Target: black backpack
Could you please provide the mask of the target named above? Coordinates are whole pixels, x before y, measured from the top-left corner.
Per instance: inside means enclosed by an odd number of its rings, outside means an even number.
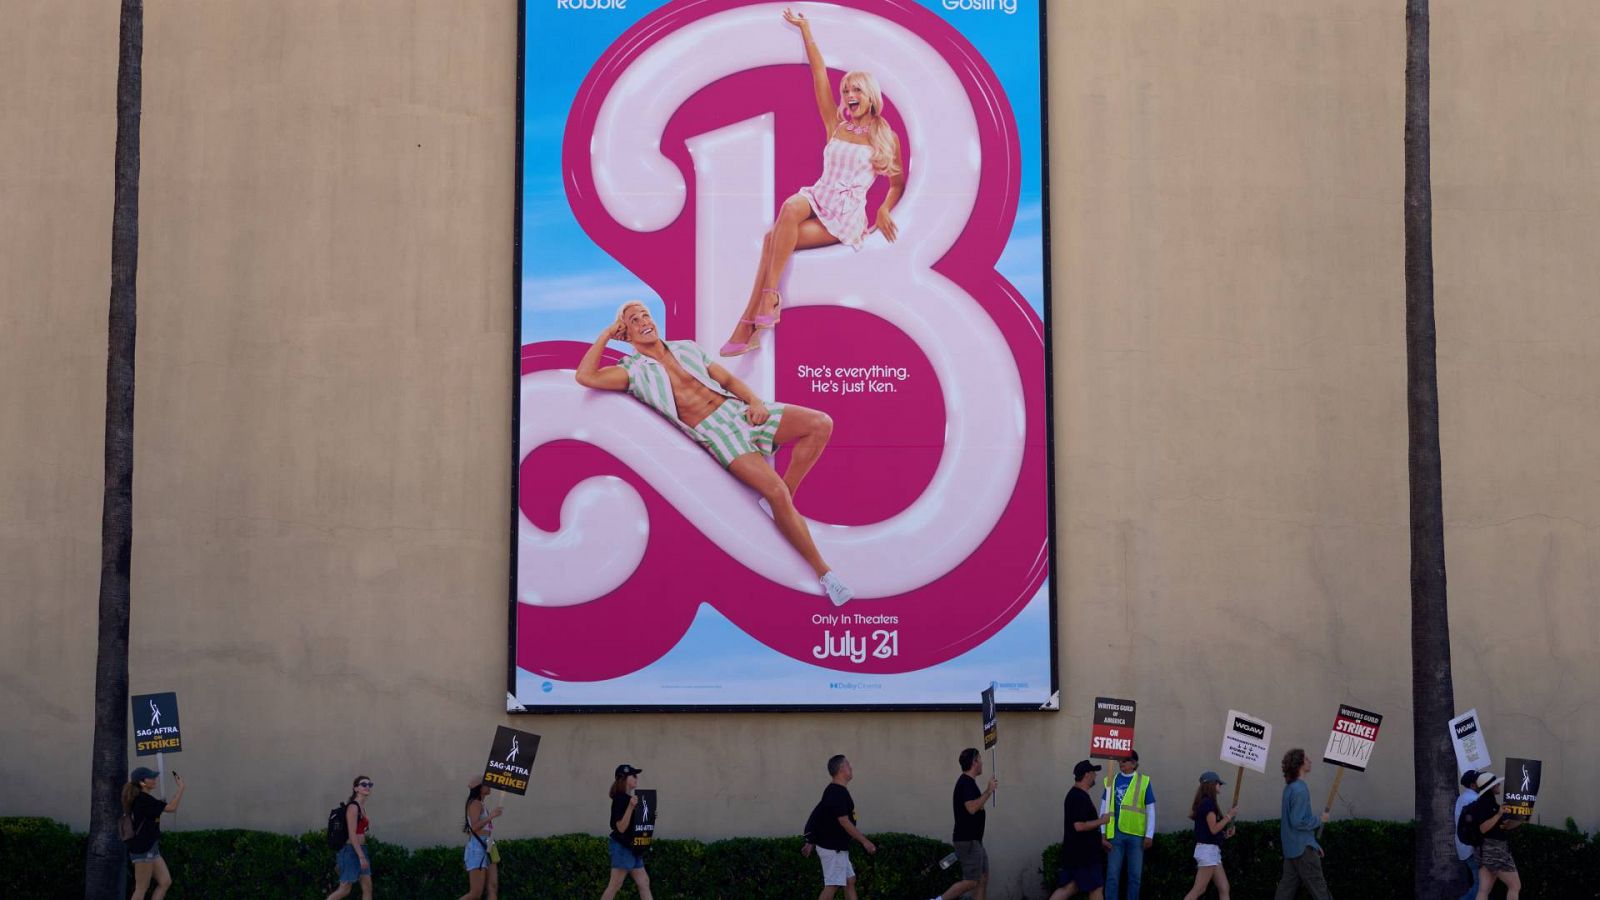
[[[1478,819],[1478,804],[1474,802],[1464,806],[1456,824],[1456,837],[1459,842],[1468,846],[1475,847],[1481,846],[1484,836],[1480,828],[1481,823]]]
[[[330,849],[341,849],[349,840],[349,832],[346,812],[350,802],[343,802],[329,812],[326,834],[327,843]]]

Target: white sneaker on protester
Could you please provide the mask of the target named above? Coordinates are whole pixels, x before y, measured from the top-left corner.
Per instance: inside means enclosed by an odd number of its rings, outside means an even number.
[[[821,576],[820,580],[830,600],[836,607],[842,606],[854,597],[853,593],[837,576],[832,570]]]

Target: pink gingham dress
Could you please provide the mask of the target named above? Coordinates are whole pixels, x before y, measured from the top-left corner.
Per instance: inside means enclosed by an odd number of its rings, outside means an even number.
[[[870,161],[872,150],[871,145],[851,143],[837,138],[830,138],[823,151],[823,170],[819,179],[814,185],[800,189],[798,193],[806,198],[817,217],[829,233],[854,249],[859,251],[867,231],[865,208],[867,191],[876,176]]]

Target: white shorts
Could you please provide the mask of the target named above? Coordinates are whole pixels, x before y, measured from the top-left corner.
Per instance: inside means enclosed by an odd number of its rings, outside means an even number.
[[[846,886],[855,875],[848,850],[840,851],[817,847],[816,851],[822,867],[824,886]]]
[[[1221,865],[1220,845],[1215,844],[1195,843],[1194,857],[1199,868]]]

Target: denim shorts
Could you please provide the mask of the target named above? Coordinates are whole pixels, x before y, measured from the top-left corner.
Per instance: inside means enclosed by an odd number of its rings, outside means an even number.
[[[488,868],[490,864],[490,859],[484,842],[480,842],[477,837],[469,836],[465,845],[464,858],[464,867],[468,872]]]
[[[141,853],[134,853],[130,851],[130,860],[135,863],[150,863],[161,858],[159,843],[159,839],[152,844],[148,850]]]
[[[608,838],[610,868],[626,870],[641,869],[646,868],[642,856],[634,849],[622,846],[613,838]]]
[[[348,843],[339,849],[336,858],[336,867],[340,883],[356,883],[364,874],[369,878],[372,874],[370,866],[370,855],[368,859],[369,867],[364,873],[361,869],[361,862],[353,845]]]

